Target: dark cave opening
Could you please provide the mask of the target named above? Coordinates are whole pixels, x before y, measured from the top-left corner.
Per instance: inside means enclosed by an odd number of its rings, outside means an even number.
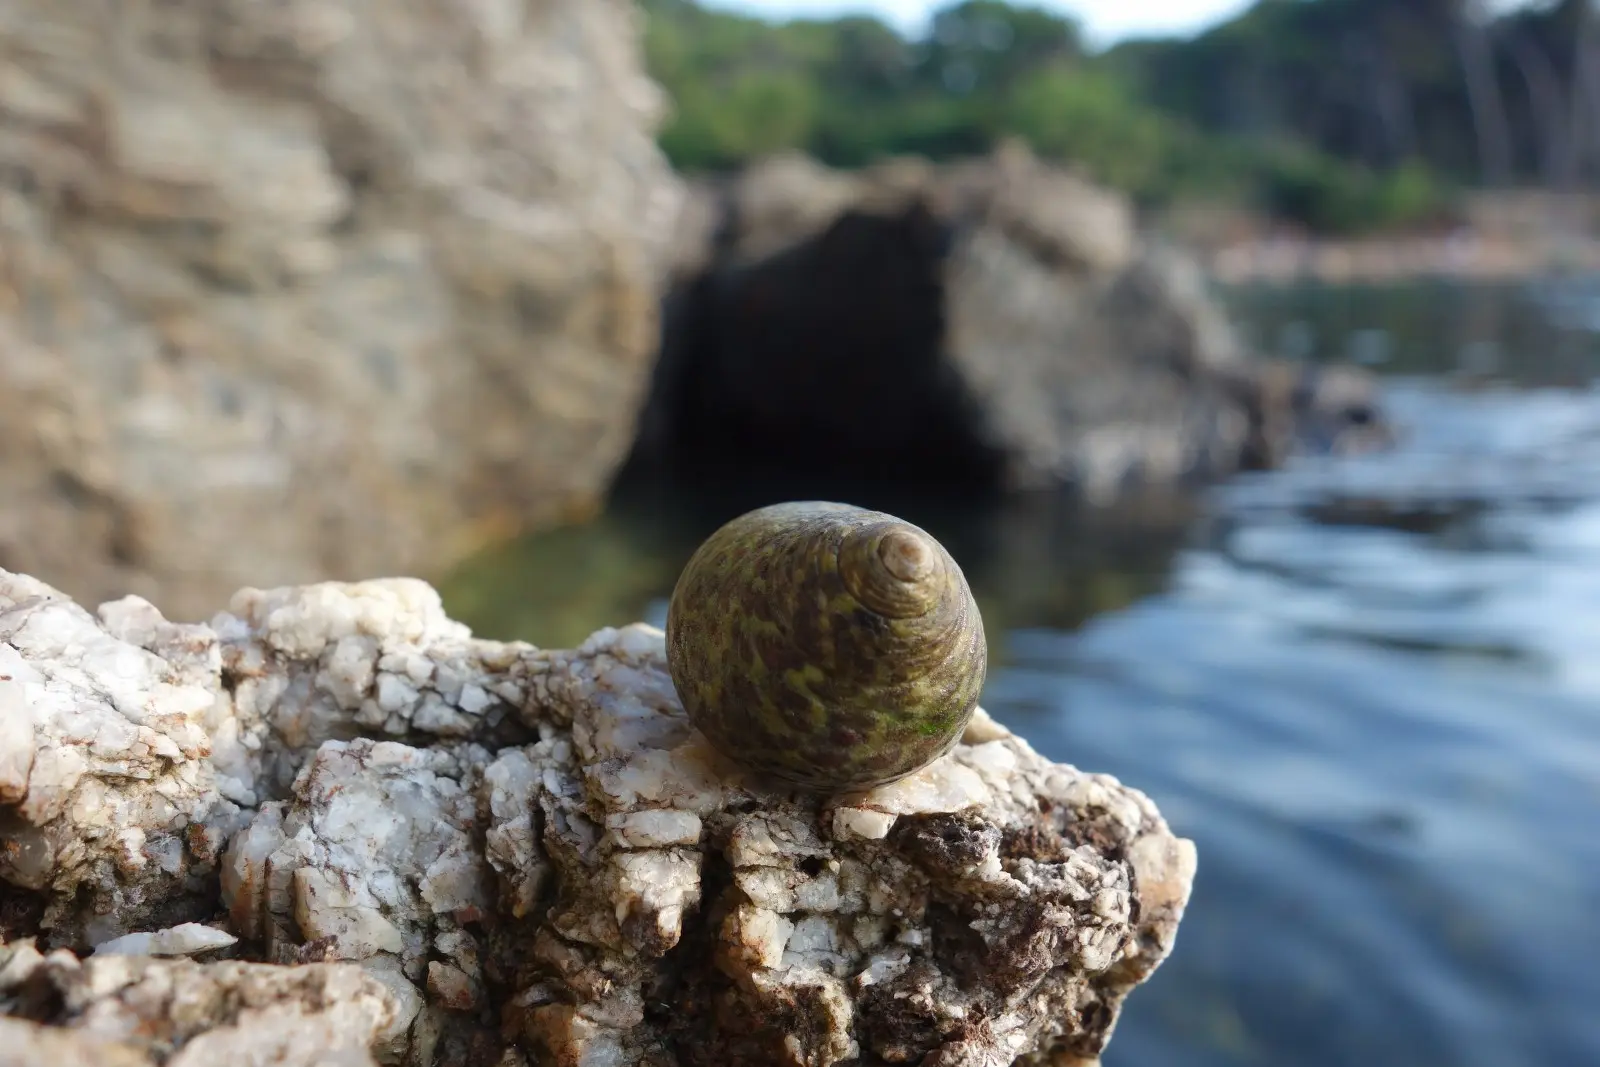
[[[984,440],[979,413],[945,356],[943,268],[954,237],[953,226],[917,202],[891,215],[848,210],[817,234],[755,262],[734,262],[727,253],[664,300],[661,353],[632,454],[616,481],[621,492],[642,483],[714,480],[792,486],[794,492],[822,492],[841,485],[886,484],[964,495],[992,491],[1002,480],[1003,455]]]

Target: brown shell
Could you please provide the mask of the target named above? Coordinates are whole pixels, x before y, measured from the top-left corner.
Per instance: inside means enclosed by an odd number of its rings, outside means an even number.
[[[955,745],[971,716],[986,676],[987,646],[979,612],[960,567],[926,531],[891,515],[833,502],[793,502],[761,508],[730,521],[706,540],[689,560],[673,591],[666,624],[668,666],[680,699],[693,722],[720,752],[776,784],[818,792],[848,791],[893,781],[928,765]]]

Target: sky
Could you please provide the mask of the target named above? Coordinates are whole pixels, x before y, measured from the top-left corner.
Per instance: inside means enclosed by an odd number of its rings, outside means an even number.
[[[1059,10],[1075,17],[1083,28],[1090,47],[1105,47],[1125,37],[1165,34],[1190,34],[1239,14],[1251,6],[1252,0],[1027,0],[1044,7]],[[950,0],[704,0],[708,5],[773,18],[828,17],[846,13],[872,13],[905,32],[919,31],[932,11],[947,5]],[[1487,0],[1489,10],[1505,10],[1521,6],[1527,0]]]
[[[1127,36],[1193,32],[1234,15],[1250,6],[1250,0],[1033,0],[1041,6],[1056,9],[1077,17],[1091,46],[1103,46]],[[774,18],[834,16],[843,13],[872,13],[907,32],[921,28],[930,12],[945,5],[947,0],[712,0],[708,5]]]

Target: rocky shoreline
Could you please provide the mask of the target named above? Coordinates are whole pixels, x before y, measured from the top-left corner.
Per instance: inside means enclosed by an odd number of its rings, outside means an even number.
[[[1212,294],[1196,257],[1139,231],[1127,199],[1035,158],[1024,146],[1010,142],[988,157],[941,165],[903,158],[846,174],[794,155],[771,158],[732,178],[693,186],[665,311],[663,344],[631,463],[702,469],[726,454],[768,463],[785,475],[847,471],[936,487],[990,490],[1059,489],[1101,503],[1144,488],[1205,484],[1242,470],[1276,466],[1294,452],[1359,450],[1384,444],[1377,391],[1366,375],[1348,368],[1303,367],[1257,359],[1237,335]]]
[[[0,571],[0,1063],[192,1067],[234,1059],[296,1067],[385,1063],[445,1067],[569,1065],[1092,1064],[1109,1039],[1124,999],[1170,953],[1195,873],[1195,853],[1143,794],[1109,777],[1050,762],[980,710],[954,752],[910,778],[863,793],[824,799],[771,792],[721,762],[686,721],[665,670],[662,634],[644,625],[602,630],[572,651],[480,640],[446,617],[432,588],[410,579],[242,591],[208,624],[174,624],[136,596],[87,611],[41,581]]]
[[[1196,253],[1211,276],[1228,285],[1281,285],[1302,283],[1377,284],[1437,279],[1473,282],[1513,282],[1565,274],[1600,272],[1600,199],[1589,193],[1515,189],[1472,193],[1464,197],[1453,220],[1426,228],[1354,237],[1319,237],[1273,225],[1268,220],[1242,213],[1195,207],[1176,209],[1158,225]]]
[[[1576,272],[1589,273],[1600,271],[1600,242],[1585,238],[1545,245],[1466,234],[1415,238],[1398,237],[1340,241],[1286,238],[1235,242],[1205,255],[1209,273],[1222,283],[1282,285],[1312,282],[1330,284],[1379,284],[1435,279],[1480,282],[1514,282]]]
[[[439,575],[474,551],[518,533],[592,516],[623,469],[700,468],[708,457],[870,473],[959,493],[1051,487],[1103,501],[1150,483],[1204,482],[1279,461],[1298,448],[1360,447],[1382,417],[1372,385],[1353,371],[1316,372],[1258,361],[1234,337],[1194,257],[1139,232],[1126,199],[1005,145],[991,157],[937,167],[899,159],[850,175],[779,157],[722,180],[688,183],[670,171],[654,140],[664,103],[640,62],[638,12],[629,0],[562,0],[503,19],[481,6],[438,3],[192,4],[148,20],[139,8],[74,0],[27,0],[1,23],[0,214],[0,496],[0,566],[41,576],[91,603],[135,592],[192,621],[247,581],[282,584],[393,573]]]

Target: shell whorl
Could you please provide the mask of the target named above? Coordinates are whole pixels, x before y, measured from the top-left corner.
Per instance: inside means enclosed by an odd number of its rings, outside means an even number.
[[[736,762],[785,784],[823,792],[867,787],[910,774],[952,748],[974,709],[986,672],[986,644],[979,614],[958,564],[926,531],[891,515],[828,502],[798,502],[757,509],[727,523],[704,542],[686,565],[674,590],[667,618],[668,667],[685,710],[713,745]]]
[[[847,532],[839,549],[839,573],[846,587],[863,606],[886,618],[901,619],[920,617],[936,606],[945,584],[945,571],[942,551],[925,533],[897,520],[867,522]]]

